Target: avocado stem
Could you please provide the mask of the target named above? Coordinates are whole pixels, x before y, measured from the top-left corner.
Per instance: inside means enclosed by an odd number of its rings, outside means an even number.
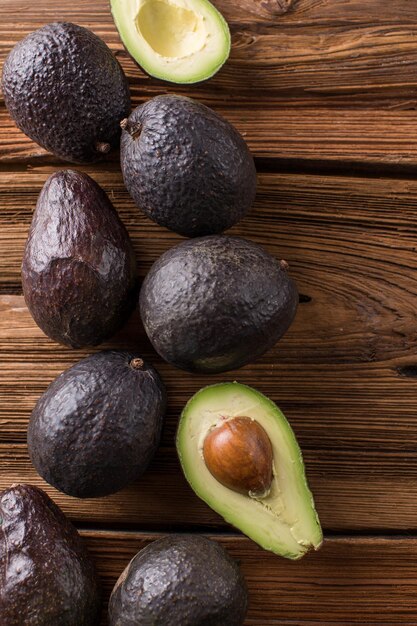
[[[129,364],[132,368],[138,370],[142,369],[144,365],[144,361],[140,358],[138,357],[136,357],[132,359]]]
[[[289,266],[288,262],[284,260],[280,260],[280,268],[284,271],[288,271],[289,267]]]
[[[137,139],[140,135],[142,130],[142,125],[140,122],[130,125],[128,120],[129,119],[125,118],[120,123],[121,128],[130,134],[133,140]]]
[[[95,146],[96,151],[100,153],[105,154],[109,152],[111,148],[110,144],[106,142],[97,142]]]

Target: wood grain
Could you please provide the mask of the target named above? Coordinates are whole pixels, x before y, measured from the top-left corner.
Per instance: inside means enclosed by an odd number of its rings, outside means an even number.
[[[162,362],[153,352],[135,315],[126,329],[107,346],[138,348],[157,366],[168,386],[169,407],[162,448],[150,473],[129,489],[102,502],[80,502],[52,493],[73,519],[161,528],[170,525],[180,526],[184,511],[189,524],[218,525],[221,520],[191,494],[176,464],[173,442],[177,417],[190,395],[209,382],[236,379],[256,387],[277,401],[291,420],[305,453],[308,472],[325,528],[346,529],[415,528],[415,487],[417,430],[415,425],[416,363],[416,283],[414,279],[417,258],[415,253],[417,183],[412,180],[290,174],[262,174],[259,178],[259,194],[253,213],[233,231],[266,245],[273,254],[287,258],[303,296],[295,324],[279,345],[256,363],[238,371],[210,378],[180,372]],[[24,442],[28,418],[37,398],[56,375],[88,352],[70,350],[50,342],[33,323],[21,296],[3,295],[0,299],[0,441]],[[54,167],[46,166],[0,173],[2,212],[0,219],[0,266],[3,283],[18,288],[20,257],[38,191]],[[142,277],[159,254],[182,239],[145,219],[128,198],[115,163],[81,169],[93,174],[113,199],[134,240]],[[4,462],[0,464],[0,481],[3,487],[14,481],[38,481],[23,446],[14,447],[9,455],[7,444],[3,447]]]
[[[417,530],[415,507],[417,496],[417,464],[414,451],[410,452],[332,450],[317,448],[313,450],[304,449],[304,458],[309,482],[313,491],[319,516],[325,530],[367,532]],[[114,527],[157,531],[162,530],[193,531],[197,528],[223,528],[228,527],[220,517],[195,496],[183,477],[172,442],[160,448],[149,470],[133,484],[112,496],[91,500],[80,500],[66,496],[46,484],[36,473],[29,460],[25,444],[0,444],[0,491],[14,483],[31,483],[43,488],[62,508],[73,521],[82,524],[94,524],[106,528]]]
[[[290,562],[263,551],[247,539],[233,536],[211,535],[212,539],[220,542],[234,559],[239,560],[248,583],[250,606],[245,626],[315,626],[319,624],[327,626],[350,626],[354,624],[415,626],[417,619],[417,582],[415,574],[415,563],[417,556],[417,540],[413,538],[339,538],[327,539],[319,552],[307,556],[300,562]],[[102,578],[107,597],[121,572],[137,551],[159,536],[134,533],[100,532],[87,531],[82,533],[95,560]]]
[[[367,110],[302,108],[298,110],[289,108],[270,110],[251,107],[251,112],[241,108],[227,109],[216,107],[216,111],[225,116],[244,136],[257,161],[258,169],[264,169],[264,159],[268,168],[292,168],[314,167],[318,171],[325,167],[349,168],[370,171],[376,166],[383,168],[383,172],[412,172],[417,162],[417,148],[413,136],[415,129],[415,113],[411,110]],[[61,162],[25,137],[11,122],[4,108],[0,110],[0,165],[29,164],[54,164],[58,167],[69,167]],[[118,153],[112,153],[108,159],[118,163]]]
[[[375,0],[345,2],[272,0],[263,2],[246,0],[244,5],[221,0],[219,6],[231,23],[233,38],[232,56],[222,71],[211,81],[190,88],[167,85],[143,75],[123,49],[114,26],[107,3],[102,0],[74,4],[68,0],[56,6],[45,0],[33,7],[24,0],[7,1],[2,4],[5,18],[0,27],[0,63],[16,42],[33,29],[56,19],[71,19],[92,29],[104,38],[118,56],[130,80],[134,105],[159,93],[172,92],[190,94],[220,111],[244,133],[253,152],[259,158],[294,163],[376,165],[401,168],[415,166],[417,157],[413,140],[417,52],[417,17],[405,0],[392,3],[382,11]],[[50,163],[55,160],[16,129],[3,105],[0,109],[0,163],[37,161]]]
[[[235,373],[214,377],[210,381],[236,378],[258,387],[278,401],[294,422],[304,445],[335,448],[413,449],[416,443],[415,415],[416,319],[416,216],[417,184],[411,180],[349,178],[345,176],[260,175],[258,199],[252,214],[232,231],[264,244],[272,254],[287,259],[303,297],[295,323],[282,341],[258,362]],[[56,375],[87,352],[64,349],[46,339],[32,321],[20,297],[4,296],[0,300],[0,348],[2,355],[0,366],[1,420],[0,437],[4,440],[21,440],[33,402]],[[0,273],[2,281],[18,289],[20,259],[32,209],[39,189],[52,168],[45,167],[17,173],[2,173],[0,179],[1,214],[0,221]],[[134,207],[122,185],[120,174],[110,165],[95,171],[95,177],[109,192],[129,229],[135,244],[142,277],[157,257],[181,238],[150,222]],[[152,351],[144,335],[138,318],[134,317],[125,331],[109,345],[139,348],[159,367],[168,384],[170,395],[169,434],[180,409],[191,394],[206,383],[208,378],[178,372],[160,361]]]
[[[378,0],[343,0],[343,3],[330,0],[244,0],[238,2],[230,2],[230,0],[215,0],[213,2],[231,24],[242,24],[253,25],[259,23],[282,27],[288,25],[305,26],[313,23],[332,26],[361,23],[385,24],[386,23],[397,24],[401,21],[405,24],[415,23],[416,17],[415,6],[408,0],[392,0],[384,5]],[[62,0],[57,5],[44,0],[40,0],[36,6],[23,0],[2,0],[2,8],[6,17],[15,18],[13,23],[11,19],[12,30],[28,29],[32,23],[46,23],[55,19],[70,19],[82,23],[112,24],[108,3],[104,0],[79,0],[75,3],[68,0]],[[6,34],[10,37],[10,31]]]
[[[264,244],[272,254],[288,260],[302,295],[296,321],[284,339],[262,359],[238,371],[208,378],[177,371],[159,359],[147,341],[137,315],[106,347],[137,348],[157,366],[168,386],[169,406],[161,446],[147,474],[120,493],[96,500],[76,500],[59,493],[39,479],[30,463],[25,442],[27,422],[35,402],[55,376],[88,353],[58,346],[45,337],[31,319],[20,293],[20,264],[25,239],[38,192],[49,174],[64,166],[16,129],[0,99],[0,489],[24,480],[44,487],[76,524],[81,527],[108,592],[131,557],[163,531],[210,531],[242,565],[252,600],[246,626],[352,626],[356,624],[414,626],[417,622],[416,563],[417,435],[417,213],[415,118],[417,77],[417,8],[411,0],[240,0],[214,0],[232,26],[232,57],[214,80],[191,87],[170,86],[145,76],[123,50],[106,0],[38,0],[1,0],[0,67],[12,46],[29,32],[50,21],[67,19],[91,28],[109,44],[128,75],[134,105],[160,93],[179,92],[196,98],[225,115],[244,135],[255,156],[260,173],[258,198],[250,216],[231,232]],[[292,423],[303,450],[308,476],[327,538],[321,551],[293,564],[266,552],[233,531],[191,491],[181,473],[173,444],[177,419],[186,400],[205,383],[235,379],[257,387],[280,405]],[[117,152],[104,163],[83,168],[106,188],[132,236],[142,278],[155,258],[182,238],[151,223],[134,207],[123,186]]]

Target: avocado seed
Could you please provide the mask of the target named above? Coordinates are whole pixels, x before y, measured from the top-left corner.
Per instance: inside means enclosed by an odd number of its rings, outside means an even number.
[[[263,497],[268,495],[272,480],[272,464],[273,456],[271,442],[264,428],[256,421],[248,417],[235,417],[216,427],[207,434],[203,446],[203,454],[206,465],[211,474],[223,485],[235,491],[255,497]]]

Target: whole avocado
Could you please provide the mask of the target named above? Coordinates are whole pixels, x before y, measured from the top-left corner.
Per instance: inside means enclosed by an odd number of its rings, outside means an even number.
[[[91,162],[97,160],[106,152],[118,145],[120,134],[119,122],[130,112],[130,98],[127,80],[120,65],[106,44],[92,32],[80,26],[65,22],[55,22],[47,25],[29,34],[12,49],[4,64],[2,78],[2,89],[7,109],[19,128],[32,139],[58,157],[73,162]]]
[[[30,485],[16,484],[0,493],[0,567],[2,574],[0,578],[0,621],[3,626],[94,626],[100,622],[101,599],[98,579],[93,565],[78,533],[56,504],[40,489]]]
[[[256,190],[256,172],[253,159],[243,138],[229,122],[207,107],[186,97],[174,95],[160,95],[136,108],[122,124],[123,130],[121,140],[121,165],[125,184],[136,205],[156,222],[180,234],[192,237],[219,233],[232,226],[245,216],[254,201]]]
[[[138,553],[122,573],[112,592],[109,605],[109,626],[135,626],[139,624],[157,626],[231,626],[242,626],[248,605],[246,585],[238,566],[219,544],[198,535],[171,535],[152,543]]]
[[[284,261],[278,261],[260,246],[245,239],[223,235],[218,235],[186,241],[169,250],[155,262],[145,279],[140,294],[140,312],[145,329],[156,351],[166,360],[176,366],[194,372],[213,373],[238,368],[254,360],[274,345],[287,330],[294,319],[298,303],[298,294],[295,282],[288,277],[288,264]]]
[[[25,248],[22,266],[22,286],[27,306],[39,327],[53,340],[74,347],[97,345],[112,335],[125,323],[135,307],[138,292],[135,254],[128,234],[109,199],[99,185],[86,174],[69,170],[54,173],[46,182],[39,196]]]
[[[146,470],[159,444],[166,401],[164,385],[155,369],[145,362],[136,354],[114,351],[105,351],[90,356],[80,361],[55,379],[38,401],[32,413],[28,429],[28,447],[31,460],[39,474],[50,484],[69,495],[81,498],[104,496],[118,491],[137,478]]]

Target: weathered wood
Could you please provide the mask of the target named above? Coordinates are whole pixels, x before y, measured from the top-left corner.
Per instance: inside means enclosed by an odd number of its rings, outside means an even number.
[[[415,573],[415,564],[417,556],[417,540],[413,538],[336,538],[326,540],[320,551],[306,556],[301,562],[291,562],[260,550],[256,545],[242,537],[216,535],[210,537],[221,543],[234,559],[238,559],[248,582],[250,605],[246,626],[276,626],[280,625],[315,626],[319,624],[330,626],[351,626],[355,624],[416,626],[417,618],[417,581]],[[130,533],[83,531],[83,535],[92,554],[96,561],[108,595],[121,572],[137,551],[159,536]]]
[[[286,337],[260,361],[239,371],[208,378],[180,372],[162,362],[150,349],[137,316],[109,346],[138,347],[160,370],[168,386],[170,403],[162,450],[151,472],[138,484],[98,505],[94,502],[80,502],[54,494],[74,519],[147,524],[180,524],[186,509],[188,524],[218,524],[220,520],[192,495],[180,474],[172,448],[177,415],[191,394],[209,382],[237,379],[257,387],[278,402],[289,417],[305,450],[309,475],[325,526],[333,529],[415,528],[415,416],[416,284],[414,280],[417,182],[404,180],[269,174],[261,175],[255,212],[234,231],[267,245],[270,252],[288,259],[303,296],[296,322]],[[65,349],[46,339],[30,318],[21,296],[0,297],[0,440],[23,441],[31,408],[48,383],[60,372],[88,352]],[[0,220],[1,272],[13,285],[19,278],[18,270],[24,239],[38,190],[54,168],[42,167],[17,172],[3,172],[0,177],[0,194],[4,202]],[[144,218],[128,198],[115,164],[85,168],[107,189],[132,234],[140,262],[141,276],[160,253],[181,239]],[[0,479],[3,487],[14,481],[37,480],[23,449],[17,446],[10,455],[3,447],[4,463],[0,465]]]
[[[329,291],[325,281],[319,279],[318,272],[325,272],[328,280],[341,263],[340,274],[348,263],[348,280],[354,279],[353,273],[365,270],[370,282],[364,293],[374,284],[376,289],[380,289],[379,277],[387,265],[390,272],[398,272],[408,284],[415,266],[414,241],[417,225],[416,208],[417,200],[417,184],[414,179],[369,178],[296,174],[259,174],[258,179],[258,191],[255,204],[247,218],[229,232],[253,239],[263,244],[274,254],[288,257],[302,292],[311,296],[312,273],[316,276],[314,288]],[[53,165],[0,172],[0,284],[8,283],[16,285],[20,282],[20,267],[24,244],[37,197],[47,177],[57,170]],[[109,163],[77,168],[92,175],[108,193],[129,231],[137,252],[140,276],[144,276],[152,263],[167,249],[181,241],[181,237],[153,223],[136,207],[126,191],[117,165]],[[360,289],[360,283],[353,286]],[[332,308],[338,305],[337,299]]]
[[[176,418],[189,397],[202,386],[224,380],[237,380],[256,387],[278,403],[291,420],[303,446],[336,449],[363,449],[416,450],[415,412],[416,382],[415,340],[412,315],[406,320],[410,297],[408,291],[403,297],[408,301],[397,311],[388,308],[386,321],[380,307],[368,309],[358,301],[358,294],[354,291],[351,318],[332,310],[332,293],[329,300],[324,300],[315,315],[312,303],[302,303],[293,326],[279,344],[256,362],[237,371],[207,377],[179,371],[164,362],[152,351],[141,327],[138,317],[134,316],[126,329],[103,347],[137,349],[158,368],[167,385],[169,396],[169,405],[167,438],[172,435]],[[36,400],[54,377],[89,352],[59,346],[43,336],[32,320],[24,304],[22,296],[1,296],[0,301],[0,340],[1,344],[0,379],[0,439],[18,441],[24,438],[28,416]],[[340,278],[340,293],[346,293],[347,284]],[[355,342],[365,332],[360,346]],[[374,296],[371,291],[368,299],[372,304]],[[368,318],[369,328],[363,329]],[[368,284],[366,280],[362,288],[366,290]],[[382,315],[379,328],[378,315]]]
[[[288,260],[303,296],[295,324],[277,347],[256,363],[235,373],[214,377],[209,381],[238,378],[259,388],[276,399],[296,423],[304,446],[413,449],[416,445],[415,410],[416,322],[417,298],[415,241],[417,226],[416,218],[417,182],[402,180],[267,174],[260,176],[258,199],[253,214],[232,231],[266,245],[271,252]],[[45,338],[33,322],[19,297],[5,296],[0,300],[0,349],[2,356],[0,367],[1,420],[0,439],[22,439],[29,413],[35,400],[54,376],[86,353],[59,347]],[[40,187],[53,168],[35,168],[26,172],[0,174],[2,209],[0,220],[0,273],[3,282],[18,287],[20,259],[33,205]],[[114,166],[102,166],[93,173],[111,195],[134,239],[142,277],[160,253],[179,241],[179,237],[153,224],[134,207],[122,185],[121,177]],[[171,403],[170,424],[190,394],[208,382],[206,377],[180,373],[154,357],[136,316],[124,332],[111,345],[137,346],[159,367],[169,386]]]
[[[246,1],[244,5],[221,0],[219,6],[230,21],[233,33],[233,48],[230,60],[213,80],[193,87],[168,86],[143,74],[124,51],[113,23],[107,3],[101,0],[73,3],[68,0],[55,7],[45,0],[35,7],[28,5],[25,0],[4,2],[4,17],[0,30],[0,62],[17,41],[30,31],[53,19],[72,19],[94,30],[107,41],[118,56],[130,80],[134,104],[159,93],[172,92],[191,94],[222,112],[244,133],[254,154],[261,158],[277,158],[292,162],[378,164],[401,167],[415,165],[417,158],[415,144],[411,139],[414,129],[417,50],[416,15],[406,0],[391,3],[383,12],[374,0],[345,2],[272,0],[268,2]],[[0,110],[0,162],[39,160],[52,163],[53,159],[15,128],[3,106]]]
[[[11,47],[27,33],[49,21],[67,19],[89,27],[105,39],[119,59],[130,81],[133,105],[159,93],[175,92],[193,96],[224,114],[245,136],[261,170],[304,173],[260,174],[257,202],[250,216],[231,232],[262,242],[273,254],[287,259],[302,295],[296,322],[279,345],[255,363],[237,371],[208,378],[174,370],[153,353],[136,314],[125,329],[106,346],[137,348],[158,367],[168,387],[169,407],[161,447],[148,472],[139,481],[109,498],[82,500],[71,499],[44,484],[30,464],[25,443],[26,428],[32,407],[49,382],[61,371],[89,352],[60,347],[44,337],[29,315],[20,292],[20,265],[24,242],[38,192],[47,176],[58,167],[66,167],[17,131],[0,101],[0,490],[14,482],[30,482],[44,487],[83,531],[102,576],[107,594],[131,557],[158,534],[141,534],[136,531],[232,531],[188,487],[179,468],[174,446],[175,427],[182,407],[191,394],[209,382],[237,379],[260,389],[279,404],[291,421],[303,449],[308,477],[326,533],[417,532],[415,505],[417,497],[416,355],[417,267],[417,183],[413,180],[417,157],[415,130],[417,43],[417,8],[411,0],[344,0],[214,0],[231,24],[233,46],[230,60],[213,80],[191,87],[169,86],[144,75],[124,51],[113,23],[107,0],[64,0],[59,3],[3,0],[0,30],[0,66]],[[294,564],[262,551],[241,535],[215,535],[241,563],[249,584],[251,607],[246,625],[350,626],[358,624],[415,626],[417,622],[416,537],[365,538],[328,538],[321,551]],[[85,168],[110,194],[133,238],[142,278],[154,260],[182,238],[153,224],[136,209],[123,186],[116,152],[104,163]],[[386,172],[404,177],[379,179]],[[360,171],[363,177],[352,177],[352,169]],[[319,167],[333,175],[318,175]]]
[[[329,0],[244,0],[238,2],[230,2],[230,0],[214,0],[214,3],[231,24],[248,24],[267,23],[272,26],[299,25],[310,25],[314,23],[333,26],[359,23],[388,24],[397,24],[401,20],[404,24],[415,23],[416,19],[415,6],[408,0],[392,0],[381,7],[379,0],[345,0],[341,1]],[[25,3],[25,0],[2,0],[2,8],[5,15],[16,18],[11,24],[11,31],[28,28],[34,23],[45,23],[49,21],[71,19],[80,23],[112,24],[108,3],[102,0],[79,0],[75,3],[68,0],[63,0],[57,4],[52,4],[47,0],[40,0],[36,5]],[[11,36],[9,31],[5,31],[5,42]]]
[[[415,504],[417,497],[417,463],[414,451],[409,452],[331,450],[318,448],[303,450],[308,478],[315,497],[316,505],[324,528],[345,532],[354,531],[417,530]],[[30,463],[25,444],[0,444],[0,491],[14,483],[27,482],[42,487],[59,504],[72,520],[82,524],[87,522],[99,524],[107,528],[116,525],[134,529],[194,531],[196,527],[208,527],[223,528],[227,526],[221,518],[195,496],[183,477],[171,439],[159,450],[149,470],[137,481],[120,492],[105,498],[81,500],[66,496],[46,484],[37,474]]]
[[[389,169],[410,171],[417,163],[417,148],[413,138],[415,127],[415,111],[399,110],[386,111],[374,109],[357,109],[299,108],[277,108],[273,110],[251,106],[251,111],[240,108],[228,109],[216,107],[216,111],[224,115],[244,136],[253,154],[260,159],[279,159],[275,163],[276,167],[291,165],[296,168],[307,165],[318,168],[331,165],[349,169],[355,167],[368,169],[372,166],[382,166]],[[63,162],[57,163],[56,159],[22,134],[12,123],[5,109],[0,108],[0,165],[12,165],[16,163],[53,164],[57,167],[69,167]],[[118,161],[118,153],[113,153],[108,160]]]

